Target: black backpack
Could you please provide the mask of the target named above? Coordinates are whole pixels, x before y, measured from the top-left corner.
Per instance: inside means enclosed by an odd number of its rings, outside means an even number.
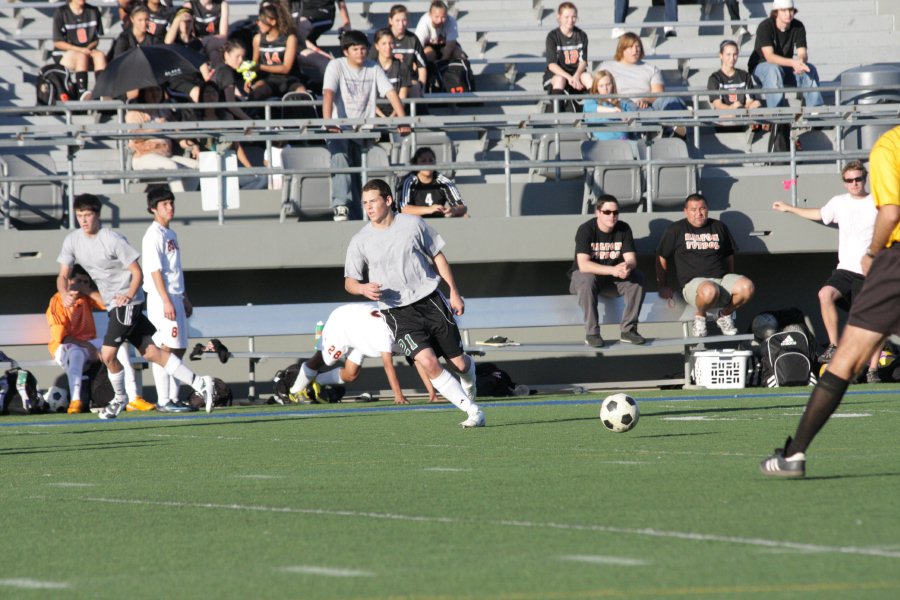
[[[795,308],[769,311],[778,321],[778,330],[759,343],[760,385],[768,387],[815,385],[816,380],[815,338],[807,326],[802,311]]]
[[[233,402],[233,394],[226,382],[219,378],[213,378],[214,385],[213,388],[213,406],[218,407],[231,406]],[[197,409],[205,407],[205,397],[199,392],[194,391],[189,398],[189,404]]]
[[[438,80],[435,85],[439,88],[433,91],[457,94],[456,93],[476,92],[474,77],[472,73],[471,66],[467,58],[460,58],[447,61],[438,61],[437,66]]]
[[[273,392],[280,399],[282,404],[290,404],[289,393],[298,375],[302,363],[298,362],[276,372],[273,382]],[[339,385],[325,385],[319,386],[319,391],[310,383],[306,389],[306,394],[311,403],[325,404],[341,402],[346,392],[345,386]]]
[[[35,376],[29,371],[18,368],[14,368],[5,372],[0,383],[0,414],[6,415],[13,414],[19,415],[34,414],[42,414],[49,411],[49,406],[44,399],[42,394],[38,388]]]
[[[41,68],[36,81],[37,99],[37,104],[41,105],[52,106],[62,101],[73,100],[78,100],[73,74],[64,66],[57,64],[49,64]]]
[[[482,397],[506,397],[515,395],[515,391],[516,385],[511,378],[508,373],[503,370],[493,363],[487,362],[476,364],[476,386],[477,396]]]

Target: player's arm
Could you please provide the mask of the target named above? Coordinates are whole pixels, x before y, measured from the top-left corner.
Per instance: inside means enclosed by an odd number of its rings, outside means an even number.
[[[349,13],[344,0],[339,0],[337,4],[338,4],[338,8],[343,24],[344,29],[351,29],[350,18]]]
[[[818,221],[822,221],[821,209],[817,208],[802,208],[793,206],[780,201],[775,201],[772,206],[773,210],[794,214],[809,220]]]
[[[409,404],[408,400],[403,393],[397,375],[393,362],[391,352],[382,352],[383,365],[390,386],[394,396],[394,404]]]
[[[435,266],[440,276],[450,289],[450,305],[454,314],[459,315],[463,315],[465,308],[464,301],[459,293],[455,283],[449,263],[442,252],[438,252],[433,258]]]
[[[218,36],[224,39],[228,37],[229,27],[229,7],[227,1],[223,0],[221,3],[221,10],[220,15]]]
[[[66,308],[71,308],[78,294],[70,292],[68,282],[72,269],[72,265],[60,264],[60,268],[58,274],[56,283],[57,285],[57,290],[61,297],[63,304]]]
[[[163,302],[163,309],[164,315],[167,320],[174,321],[176,317],[176,311],[166,288],[164,279],[160,270],[155,270],[150,273],[150,276],[156,290]]]
[[[115,301],[117,306],[124,306],[131,302],[133,298],[137,295],[142,284],[143,278],[141,268],[136,260],[126,266],[131,275],[131,278],[129,288],[124,295],[116,296]]]
[[[673,290],[667,285],[668,277],[668,262],[665,257],[658,255],[656,257],[656,278],[658,286],[658,292],[660,297],[664,299],[672,299],[674,295]]]
[[[862,257],[861,264],[864,274],[867,275],[873,259],[869,254],[875,255],[885,248],[887,242],[890,238],[892,232],[900,220],[900,205],[892,205],[882,205],[878,209],[872,240],[867,254]]]
[[[365,283],[350,277],[345,277],[345,290],[352,295],[356,295],[363,296],[371,300],[376,301],[380,299],[381,292],[380,291],[381,286],[379,284],[371,282]]]

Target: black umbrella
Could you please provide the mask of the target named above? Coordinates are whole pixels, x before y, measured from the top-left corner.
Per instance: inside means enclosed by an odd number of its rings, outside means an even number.
[[[208,61],[204,56],[182,46],[174,45],[148,45],[134,48],[114,58],[102,72],[98,74],[93,97],[118,97],[131,90],[160,85],[175,77],[199,73],[200,66]]]

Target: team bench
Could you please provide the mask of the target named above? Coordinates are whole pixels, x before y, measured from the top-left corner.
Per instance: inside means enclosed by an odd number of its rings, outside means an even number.
[[[581,343],[530,343],[499,347],[474,343],[470,339],[473,329],[490,332],[485,337],[508,334],[509,330],[575,326],[583,325],[582,314],[573,295],[470,298],[466,300],[466,312],[459,320],[466,350],[473,352],[514,352],[603,355],[622,353],[640,353],[649,348],[670,348],[685,355],[685,384],[690,382],[690,349],[709,343],[725,343],[752,339],[751,335],[694,337],[688,336],[688,322],[693,318],[693,309],[681,301],[669,303],[656,293],[647,293],[639,321],[644,324],[682,323],[681,337],[649,339],[646,345],[637,346],[615,342],[600,348],[589,347]],[[207,340],[211,338],[243,338],[247,340],[247,351],[232,349],[231,358],[247,360],[248,370],[249,398],[256,398],[256,364],[268,359],[294,360],[310,356],[310,351],[284,352],[257,351],[255,339],[260,337],[313,335],[317,321],[325,321],[331,311],[342,303],[322,303],[197,307],[189,322],[189,339],[194,340]],[[18,346],[47,345],[49,332],[44,314],[0,315],[0,348],[10,353],[10,348]],[[624,303],[621,298],[602,298],[599,304],[599,322],[611,325],[620,323]],[[23,368],[53,367],[54,363],[49,358],[45,360],[18,361]],[[95,313],[98,335],[102,337],[106,328],[106,313]],[[132,361],[141,366],[145,361],[138,357]],[[9,363],[0,363],[0,368],[9,368]],[[205,358],[216,356],[206,353]]]

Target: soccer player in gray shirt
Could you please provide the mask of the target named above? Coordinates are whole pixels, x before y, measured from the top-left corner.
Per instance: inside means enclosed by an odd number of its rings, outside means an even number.
[[[109,228],[102,228],[100,218],[101,203],[95,195],[81,194],[74,199],[74,212],[80,228],[68,234],[65,238],[57,261],[60,265],[57,287],[65,306],[71,306],[77,296],[69,291],[69,275],[76,262],[82,265],[94,280],[109,314],[109,323],[100,353],[101,359],[107,367],[110,382],[116,397],[98,413],[101,419],[115,419],[128,403],[124,382],[124,370],[116,355],[120,345],[128,340],[147,361],[161,365],[167,373],[192,387],[204,397],[207,413],[213,409],[213,379],[208,376],[197,376],[176,356],[152,343],[151,336],[157,331],[140,309],[145,297],[141,288],[143,277],[138,260],[140,255],[123,236]]]
[[[464,314],[464,302],[457,288],[448,262],[442,251],[444,242],[438,233],[417,216],[395,213],[390,187],[382,179],[372,179],[362,189],[362,206],[370,222],[352,238],[348,248],[345,266],[345,289],[350,293],[376,301],[399,347],[422,368],[438,392],[469,416],[460,424],[463,428],[484,427],[485,415],[475,403],[475,362],[463,352],[461,337],[454,316]],[[461,376],[458,382],[438,361],[438,356],[443,356]],[[449,286],[449,302],[438,289],[441,279]]]

